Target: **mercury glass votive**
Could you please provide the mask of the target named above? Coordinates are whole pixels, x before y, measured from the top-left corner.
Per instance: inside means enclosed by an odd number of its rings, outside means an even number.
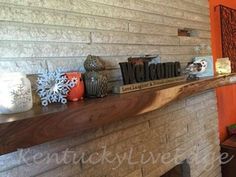
[[[230,58],[219,58],[218,60],[217,58],[216,65],[216,73],[219,74],[230,74],[231,72],[231,63],[229,59]]]

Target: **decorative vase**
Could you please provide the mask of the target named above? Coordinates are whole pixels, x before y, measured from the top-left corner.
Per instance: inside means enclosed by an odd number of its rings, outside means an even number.
[[[78,72],[74,72],[70,73],[66,73],[66,75],[68,79],[69,80],[75,83],[75,85],[70,91],[67,96],[67,99],[70,101],[75,101],[82,100],[84,95],[85,87],[84,89],[84,84],[82,76],[82,74]]]
[[[88,97],[103,97],[107,95],[108,89],[108,80],[106,75],[101,72],[101,71],[105,70],[105,66],[104,65],[99,58],[100,57],[89,55],[85,61],[84,64],[84,66],[86,70],[86,72],[84,76],[86,89],[86,93]]]
[[[1,84],[0,91],[0,114],[9,114],[18,113],[30,110],[32,108],[33,104],[32,93],[31,88],[31,84],[29,80],[26,76],[25,74],[19,73],[7,73],[5,74],[1,74],[0,77],[0,86]]]

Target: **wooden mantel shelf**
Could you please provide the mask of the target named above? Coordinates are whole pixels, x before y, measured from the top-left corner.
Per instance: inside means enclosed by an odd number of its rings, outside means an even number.
[[[65,105],[54,104],[44,108],[40,106],[36,106],[30,111],[23,113],[11,115],[0,115],[0,155],[14,151],[20,148],[24,148],[71,135],[80,133],[93,128],[100,127],[106,124],[122,119],[132,117],[158,109],[173,101],[201,92],[211,89],[236,83],[236,74],[229,74],[231,75],[220,76],[189,82],[185,82],[163,88],[154,88],[126,94],[122,95],[111,95],[101,99],[89,99],[84,101],[72,103]]]

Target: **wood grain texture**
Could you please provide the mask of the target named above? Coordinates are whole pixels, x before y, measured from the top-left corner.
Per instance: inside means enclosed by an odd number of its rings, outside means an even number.
[[[0,154],[8,153],[16,150],[20,148],[24,148],[39,144],[78,133],[94,128],[102,126],[122,119],[129,118],[158,109],[176,100],[201,92],[219,87],[236,83],[236,74],[232,74],[225,76],[221,76],[190,82],[185,82],[163,88],[156,88],[120,95],[111,95],[105,98],[100,99],[86,100],[82,102],[70,103],[66,105],[50,105],[49,107],[43,108],[39,106],[35,106],[32,110],[25,113],[10,115],[4,115],[0,116]]]

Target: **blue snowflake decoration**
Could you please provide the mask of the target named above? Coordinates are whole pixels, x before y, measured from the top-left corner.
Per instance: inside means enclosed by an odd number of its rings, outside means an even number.
[[[76,85],[76,81],[70,80],[68,80],[65,74],[61,69],[58,69],[53,72],[44,71],[43,73],[38,76],[37,85],[37,91],[40,98],[43,106],[47,106],[50,103],[58,103],[66,104],[67,102],[67,95],[71,89],[72,88]]]

